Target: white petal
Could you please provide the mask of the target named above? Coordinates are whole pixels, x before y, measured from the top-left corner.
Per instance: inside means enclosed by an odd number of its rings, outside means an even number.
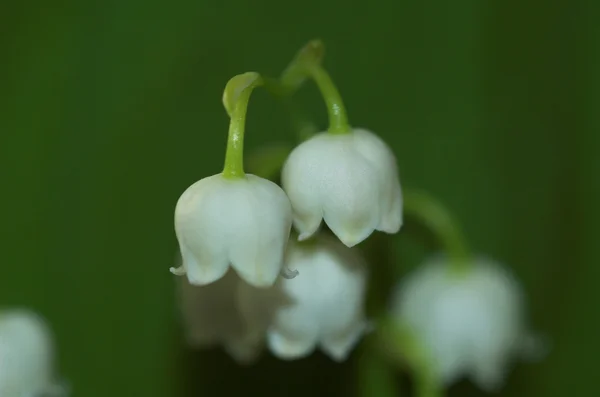
[[[274,329],[275,330],[269,330],[267,334],[267,340],[270,351],[277,357],[281,359],[290,360],[302,358],[308,356],[314,351],[316,343],[314,339],[303,336],[291,336]]]
[[[376,230],[382,231],[389,234],[393,234],[398,233],[403,224],[403,198],[400,183],[398,181],[392,185],[391,194],[388,205],[382,203],[382,210],[380,222]]]
[[[473,365],[472,374],[473,382],[477,384],[481,389],[487,392],[498,392],[502,387],[505,380],[506,362],[494,360],[494,356],[488,359],[480,360]]]
[[[353,250],[346,247],[334,238],[324,235],[319,235],[316,240],[306,243],[290,243],[286,263],[290,267],[297,269],[301,274],[293,280],[281,280],[281,288],[288,298],[288,302],[277,309],[271,330],[282,340],[293,341],[292,345],[312,346],[318,341],[334,359],[343,360],[365,331],[364,303],[366,279],[366,270],[361,257]]]
[[[318,176],[320,172],[318,158],[314,157],[313,152],[319,149],[319,144],[315,145],[313,141],[310,140],[303,143],[294,149],[286,161],[282,169],[281,180],[281,184],[291,203],[293,211],[293,223],[295,228],[298,232],[300,241],[308,239],[319,229],[323,215],[320,186],[321,186]]]
[[[50,332],[44,321],[34,313],[24,310],[11,310],[0,313],[0,395],[13,396],[26,395],[30,393],[36,395],[48,389],[53,383],[53,369],[54,353]]]
[[[339,156],[333,160],[339,166],[330,177],[327,184],[324,188],[323,211],[325,221],[332,231],[346,246],[351,247],[363,241],[374,231],[378,224],[380,209],[377,200],[379,193],[377,186],[372,186],[371,180],[376,177],[374,170],[364,162],[353,160],[347,156]]]
[[[265,287],[272,286],[282,270],[284,253],[289,237],[292,220],[292,215],[290,202],[283,190],[271,181],[252,175],[248,175],[243,187],[238,188],[235,194],[235,199],[241,203],[235,213],[235,224],[231,224],[231,240],[236,243],[230,245],[229,257],[232,265],[243,280],[256,287]]]
[[[313,351],[317,341],[317,326],[314,322],[310,323],[304,322],[302,316],[294,316],[294,303],[291,298],[284,290],[282,283],[295,281],[281,278],[272,288],[256,288],[248,284],[240,283],[238,287],[238,306],[244,318],[246,328],[250,331],[256,340],[262,335],[266,336],[266,340],[270,351],[276,356],[283,359],[291,359],[303,357]]]
[[[376,229],[388,233],[393,234],[398,232],[402,224],[402,195],[395,156],[392,150],[381,138],[369,131],[364,129],[354,129],[353,133],[355,136],[355,148],[371,165],[377,169],[377,179],[380,185],[380,222]]]
[[[224,343],[225,350],[239,365],[250,365],[257,361],[262,350],[262,340],[248,340],[241,338],[236,339],[232,339]]]
[[[380,189],[376,182],[378,178],[377,171],[369,162],[365,161],[355,149],[354,138],[351,134],[348,142],[330,140],[326,158],[323,154],[324,163],[322,167],[326,179],[321,188],[323,192],[323,215],[325,221],[335,235],[347,246],[351,247],[361,242],[369,236],[378,225],[380,213],[379,202]]]
[[[323,338],[320,345],[321,349],[331,358],[335,361],[340,362],[345,361],[348,357],[352,350],[357,344],[366,332],[368,323],[366,321],[356,320],[355,324],[343,332]]]
[[[227,244],[230,240],[230,207],[237,208],[235,201],[230,195],[230,184],[235,183],[224,179],[220,174],[205,178],[191,185],[182,195],[177,204],[175,212],[175,228],[183,261],[183,265],[190,283],[194,285],[204,285],[209,284],[223,277],[227,271],[229,263]]]

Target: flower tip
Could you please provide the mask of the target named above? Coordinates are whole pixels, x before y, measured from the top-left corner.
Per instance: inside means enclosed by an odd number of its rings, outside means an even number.
[[[245,72],[247,73],[240,74],[233,77],[227,82],[222,98],[223,104],[229,116],[231,116],[241,93],[245,90],[251,87],[254,87],[261,84],[262,80],[260,74],[256,72]]]
[[[249,285],[255,288],[260,289],[272,288],[277,280],[278,273],[274,277],[268,276],[270,277],[258,277],[255,275],[251,275],[238,272],[239,277],[243,280]]]
[[[186,275],[186,271],[184,267],[182,266],[178,267],[171,267],[169,270],[171,273],[177,276],[182,276]]]
[[[397,234],[400,230],[402,227],[403,223],[404,222],[401,221],[397,222],[389,222],[382,225],[381,226],[381,227],[377,229],[388,234]]]
[[[301,242],[304,241],[305,241],[312,237],[314,233],[308,232],[303,232],[298,235],[297,241]]]
[[[337,236],[343,244],[349,248],[351,248],[357,245],[366,239],[367,238],[356,234],[346,233]]]
[[[284,267],[281,274],[284,279],[293,279],[299,275],[299,271],[290,269]]]

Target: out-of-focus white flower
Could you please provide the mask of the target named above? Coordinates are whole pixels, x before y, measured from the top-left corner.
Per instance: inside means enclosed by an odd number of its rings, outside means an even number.
[[[281,188],[271,181],[249,174],[241,178],[228,179],[219,174],[202,179],[190,186],[181,196],[175,209],[175,228],[184,264],[179,268],[170,270],[177,275],[186,275],[192,285],[204,285],[209,284],[223,277],[231,265],[242,279],[256,287],[272,286],[282,269],[283,258],[291,227],[292,217],[290,202]]]
[[[236,297],[238,284],[243,282],[233,270],[229,270],[224,277],[209,285],[203,286],[192,286],[187,279],[182,278],[179,287],[180,300],[183,319],[184,332],[189,345],[195,348],[204,348],[222,344],[226,352],[239,363],[248,364],[258,358],[263,346],[261,333],[253,333],[244,322],[238,309]]]
[[[65,391],[62,386],[56,383],[54,371],[54,358],[53,343],[50,331],[45,322],[37,314],[21,309],[13,309],[0,312],[0,397],[10,397],[63,396]]]
[[[323,219],[336,236],[347,246],[351,247],[363,241],[375,230],[391,233],[398,232],[402,224],[402,195],[395,156],[391,150],[378,136],[364,129],[355,129],[347,134],[320,133],[296,147],[288,158],[282,170],[282,185],[291,202],[294,215],[294,225],[299,233],[299,240],[307,239],[317,231]]]
[[[290,360],[308,356],[318,346],[335,361],[344,361],[367,329],[367,323],[364,312],[364,304],[367,273],[363,260],[355,251],[343,245],[335,238],[321,235],[316,240],[302,243],[290,242],[286,256],[286,265],[299,270],[299,276],[292,280],[282,278],[271,289],[257,289],[240,283],[239,306],[247,321],[257,329],[261,327],[266,330],[268,347],[273,354],[282,359]]]
[[[505,268],[488,259],[476,258],[469,269],[463,273],[452,272],[446,258],[440,255],[429,260],[401,282],[392,301],[392,312],[397,321],[410,329],[424,346],[440,382],[447,385],[463,376],[467,376],[484,390],[493,391],[502,386],[508,365],[516,356],[531,353],[533,336],[526,327],[523,292],[517,282]]]

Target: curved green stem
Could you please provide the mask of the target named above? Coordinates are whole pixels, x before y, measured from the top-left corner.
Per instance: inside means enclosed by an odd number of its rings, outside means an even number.
[[[230,117],[230,121],[227,145],[224,168],[222,173],[223,177],[230,179],[236,179],[245,177],[243,162],[244,139],[246,115],[249,99],[254,88],[263,84],[263,80],[259,74],[254,72],[250,72],[235,76],[227,83],[223,96],[223,104]]]
[[[379,323],[378,332],[383,354],[387,355],[399,364],[407,364],[412,372],[416,395],[419,397],[442,397],[444,393],[435,373],[433,363],[431,363],[428,355],[418,337],[406,327],[401,326],[390,318],[385,318]]]
[[[374,338],[368,336],[361,347],[359,347],[360,351],[357,362],[357,376],[356,374],[358,394],[361,397],[370,397],[374,396],[383,397],[401,397],[401,391],[396,382],[396,375],[395,368],[381,355],[376,346]]]
[[[425,226],[431,230],[442,245],[451,262],[451,269],[453,273],[462,274],[470,268],[471,264],[471,256],[465,239],[457,222],[446,208],[432,197],[424,192],[416,191],[410,191],[405,193],[404,198],[404,212],[420,220]]]
[[[280,79],[280,83],[284,92],[295,91],[304,81],[308,77],[312,78],[315,82],[321,93],[325,101],[328,113],[329,123],[328,132],[334,134],[346,134],[351,132],[346,110],[340,94],[327,71],[321,66],[321,62],[324,51],[324,44],[319,40],[313,40],[300,50],[294,59],[283,73]]]

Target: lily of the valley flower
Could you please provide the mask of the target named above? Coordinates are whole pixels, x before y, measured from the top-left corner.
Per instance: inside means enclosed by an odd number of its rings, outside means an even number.
[[[307,76],[313,79],[319,88],[327,107],[329,122],[328,130],[307,140],[294,149],[283,166],[281,179],[282,185],[292,204],[294,216],[293,220],[301,241],[311,237],[318,229],[323,219],[333,232],[346,246],[351,247],[363,241],[376,230],[392,233],[398,232],[402,224],[402,196],[395,156],[391,149],[375,134],[364,129],[351,128],[342,99],[330,76],[320,64],[324,50],[322,42],[315,40],[310,42],[300,51],[281,77],[284,86],[295,87]]]
[[[65,391],[56,381],[54,371],[54,360],[53,341],[46,323],[36,314],[26,310],[17,309],[0,312],[0,397],[47,396],[57,397],[64,396]]]
[[[287,160],[282,171],[282,185],[292,203],[295,227],[298,231],[300,240],[307,239],[317,231],[323,219],[336,236],[347,246],[351,247],[363,241],[375,230],[391,233],[398,232],[402,224],[402,196],[395,156],[389,147],[377,136],[371,132],[363,129],[353,129],[350,133],[342,134],[320,133],[296,147]]]
[[[291,210],[289,201],[283,191],[273,182],[249,174],[241,179],[228,179],[219,174],[198,181],[184,192],[177,204],[175,215],[175,226],[183,260],[183,265],[175,274],[186,274],[190,283],[196,285],[210,284],[224,276],[230,264],[246,282],[258,287],[271,286],[281,271],[284,252],[291,226]]]
[[[286,256],[286,265],[299,271],[300,275],[293,280],[281,279],[273,288],[260,290],[244,284],[240,285],[239,300],[240,308],[249,324],[266,329],[268,347],[273,354],[282,359],[290,360],[304,357],[312,353],[317,346],[336,362],[345,360],[367,329],[367,323],[364,312],[365,291],[367,274],[363,260],[355,251],[346,247],[334,238],[321,235],[313,241],[301,243],[290,242]]]
[[[209,285],[203,286],[193,286],[185,278],[181,280],[179,287],[180,302],[183,320],[183,327],[188,344],[195,348],[205,348],[220,345],[238,362],[244,364],[253,362],[258,356],[262,348],[261,338],[246,326],[238,309],[236,297],[238,283],[243,282],[232,269],[223,278]]]
[[[246,110],[251,90],[262,82],[257,73],[247,73],[233,77],[225,89],[224,102],[231,118],[224,172],[197,181],[185,191],[178,201],[175,212],[175,228],[183,261],[182,267],[170,270],[177,275],[186,275],[192,285],[206,285],[222,278],[231,265],[243,280],[257,287],[271,287],[282,270],[283,258],[291,227],[292,217],[290,202],[283,190],[273,182],[254,175],[245,174],[243,170],[243,141]]]
[[[465,272],[458,274],[450,269],[451,265],[444,256],[437,256],[419,267],[416,271],[401,282],[392,303],[392,309],[395,319],[415,333],[426,350],[439,382],[447,385],[463,376],[469,377],[483,389],[490,391],[496,390],[502,385],[509,362],[518,355],[531,353],[532,337],[526,328],[524,310],[523,294],[518,284],[506,269],[489,259],[476,258]]]

